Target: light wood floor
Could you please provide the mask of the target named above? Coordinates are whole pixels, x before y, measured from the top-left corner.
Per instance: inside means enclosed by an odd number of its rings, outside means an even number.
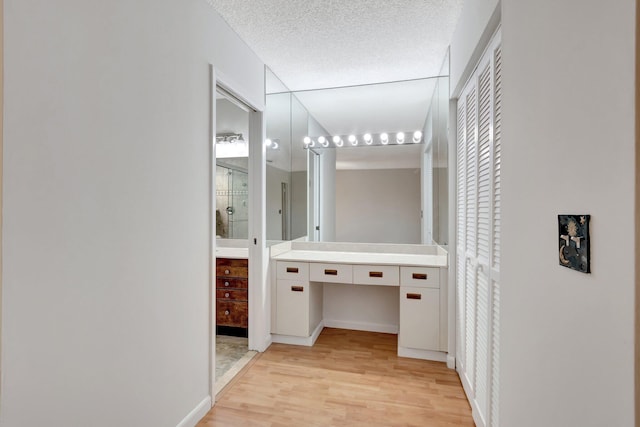
[[[256,356],[251,362],[218,397],[216,405],[200,422],[197,427],[224,426],[418,426],[474,426],[469,406],[457,374],[443,363],[396,357],[397,335],[325,328],[313,348],[274,344],[265,352]]]

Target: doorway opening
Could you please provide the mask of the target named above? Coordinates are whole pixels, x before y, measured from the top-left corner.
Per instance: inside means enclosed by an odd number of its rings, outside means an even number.
[[[249,146],[256,137],[251,131],[251,114],[256,111],[224,87],[216,84],[215,111],[215,148],[214,152],[215,200],[215,278],[214,282],[215,344],[215,359],[214,393],[219,393],[257,352],[249,351],[249,269],[250,263],[249,250],[250,182],[252,173],[249,158]]]

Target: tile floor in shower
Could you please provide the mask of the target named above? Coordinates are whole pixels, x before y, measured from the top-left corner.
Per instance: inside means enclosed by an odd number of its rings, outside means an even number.
[[[258,352],[252,351],[248,351],[248,338],[220,335],[216,335],[216,394],[223,389],[233,378],[253,357]]]

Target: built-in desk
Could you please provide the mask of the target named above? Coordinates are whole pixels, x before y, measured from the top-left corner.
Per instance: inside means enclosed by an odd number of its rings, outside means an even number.
[[[333,284],[341,286],[386,287],[396,288],[399,295],[398,344],[398,356],[445,361],[447,349],[447,275],[448,255],[441,247],[414,245],[372,245],[301,242],[292,244],[291,250],[272,256],[272,305],[272,338],[274,342],[312,346],[325,325],[323,317],[323,286]],[[398,304],[398,298],[394,298],[391,304]]]

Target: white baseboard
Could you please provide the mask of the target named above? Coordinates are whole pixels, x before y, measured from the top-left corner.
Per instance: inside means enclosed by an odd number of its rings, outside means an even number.
[[[324,327],[323,321],[321,321],[309,337],[299,337],[286,335],[272,334],[271,339],[273,343],[277,343],[293,345],[308,346],[313,346],[313,345],[322,331]]]
[[[464,390],[472,410],[472,417],[477,427],[485,427],[486,425],[485,421],[482,416],[480,410],[479,412],[478,404],[475,398],[475,394],[471,388],[470,383],[466,375],[463,371],[458,371],[459,376],[461,380]]]
[[[454,356],[448,353],[446,363],[447,363],[447,367],[450,369],[455,369],[456,365],[456,360]]]
[[[428,360],[442,362],[446,362],[447,358],[447,353],[441,352],[440,351],[422,350],[398,346],[398,356],[412,358]]]
[[[356,330],[363,331],[386,333],[394,334],[398,334],[399,330],[399,326],[391,324],[381,324],[362,322],[354,322],[338,320],[324,319],[324,326],[332,328]]]
[[[200,402],[183,420],[178,423],[176,427],[192,427],[196,426],[199,421],[208,413],[212,406],[212,401],[211,396],[208,396]]]

